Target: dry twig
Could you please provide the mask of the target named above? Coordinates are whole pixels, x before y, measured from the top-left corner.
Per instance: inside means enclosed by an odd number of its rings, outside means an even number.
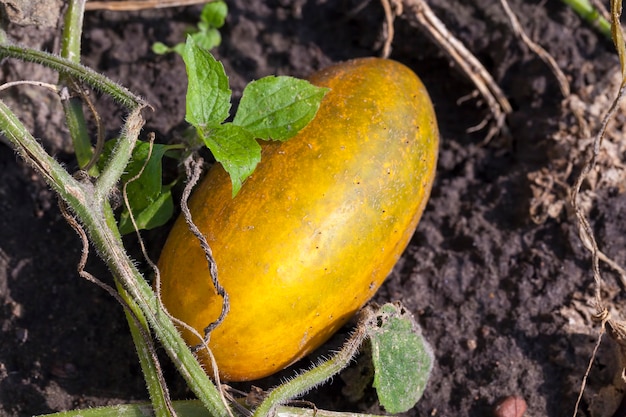
[[[393,41],[394,35],[394,23],[395,17],[402,14],[402,3],[398,0],[381,0],[385,15],[386,31],[382,54],[381,54],[383,58],[389,58],[391,51],[391,45]],[[393,3],[394,11],[392,8],[392,3]]]
[[[525,32],[516,16],[511,9],[507,0],[500,0],[503,8],[510,22],[514,32],[532,51],[542,59],[551,70],[558,81],[561,92],[565,98],[570,95],[570,85],[565,75],[559,67],[553,57],[542,47],[529,38]]]
[[[119,0],[115,1],[101,0],[103,1],[96,0],[94,1],[88,1],[85,6],[85,10],[99,10],[122,11],[133,11],[157,8],[162,8],[184,6],[188,6],[198,4],[207,3],[207,0],[131,0],[123,1]]]
[[[512,108],[508,100],[493,78],[480,62],[446,27],[441,20],[437,17],[424,0],[403,0],[406,12],[404,15],[410,24],[426,32],[448,55],[461,69],[474,84],[487,103],[495,124],[486,134],[485,142],[489,141],[493,136],[504,128],[506,115],[512,112]]]
[[[596,318],[601,324],[600,333],[598,339],[599,344],[603,333],[607,331],[616,342],[623,348],[626,344],[626,323],[613,317],[603,301],[602,290],[604,282],[600,270],[601,253],[597,244],[593,229],[584,211],[580,206],[579,196],[580,190],[584,181],[596,166],[604,137],[609,123],[616,115],[620,102],[626,93],[626,48],[624,44],[624,36],[620,22],[622,7],[622,0],[611,0],[611,19],[613,40],[619,56],[622,81],[618,93],[603,118],[600,129],[594,137],[593,144],[588,157],[576,181],[571,194],[570,201],[574,209],[578,224],[579,235],[586,248],[590,251],[592,260],[592,270],[594,282]],[[589,374],[589,370],[585,373],[578,400],[575,405],[574,416],[577,414],[585,384]],[[591,360],[595,359],[595,350]],[[623,376],[624,370],[619,370]]]

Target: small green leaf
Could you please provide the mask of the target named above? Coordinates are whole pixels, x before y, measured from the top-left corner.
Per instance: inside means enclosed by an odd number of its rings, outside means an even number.
[[[325,94],[329,89],[314,86],[307,81],[285,76],[269,76],[249,83],[244,90],[240,104],[232,124],[244,127],[250,131],[258,138],[285,141],[293,136],[313,119]]]
[[[186,100],[186,120],[197,128],[211,127],[219,125],[229,116],[231,92],[226,74],[222,65],[206,50],[197,46],[193,38],[189,35],[183,53],[183,58],[186,65],[188,80],[188,86]]]
[[[196,45],[207,50],[212,49],[217,46],[221,43],[221,35],[217,29],[208,29],[205,31],[201,31],[196,33],[192,35],[192,37],[196,43]]]
[[[149,230],[160,226],[164,224],[172,217],[174,210],[173,198],[171,192],[171,186],[164,187],[158,197],[147,206],[135,214],[135,221],[139,230]],[[119,225],[120,233],[125,234],[133,232],[134,228],[128,211],[124,210],[120,216]]]
[[[184,43],[177,43],[173,48],[172,46],[171,51],[176,53],[180,55],[181,56],[183,56],[185,47],[187,45]]]
[[[152,153],[148,142],[138,142],[133,151],[131,159],[124,174],[121,178],[122,183],[128,183],[126,190],[129,204],[135,216],[139,229],[150,229],[164,224],[173,215],[173,204],[169,186],[162,187],[162,159],[166,152],[173,151],[174,153],[181,148],[177,145],[152,144]],[[125,234],[134,231],[129,216],[128,209],[125,207],[120,216],[119,224],[121,233]],[[101,156],[98,162],[98,167],[106,165],[117,140],[111,140],[106,142]],[[144,167],[140,177],[130,182],[140,171]],[[146,162],[149,152],[151,158]]]
[[[228,123],[215,127],[206,132],[198,131],[206,145],[211,151],[217,161],[221,163],[230,176],[232,184],[232,196],[234,197],[239,191],[244,181],[254,170],[261,158],[261,148],[255,139],[254,135],[246,129],[231,123]]]
[[[224,25],[226,16],[228,12],[227,4],[223,1],[214,1],[209,3],[208,3],[203,7],[200,18],[202,22],[204,22],[213,28],[220,28]]]
[[[163,43],[161,42],[155,42],[152,46],[152,50],[155,54],[162,55],[166,54],[172,51],[172,49]]]
[[[136,176],[145,164],[141,176],[127,185],[127,191],[129,203],[134,211],[141,210],[153,203],[156,198],[161,194],[162,184],[162,157],[171,146],[159,144],[153,144],[152,152],[149,161],[145,162],[150,151],[150,144],[145,142],[139,142],[133,151],[133,155],[126,172],[122,177],[122,181],[126,182]]]
[[[375,369],[374,383],[381,405],[390,413],[398,413],[405,412],[412,408],[422,396],[431,372],[434,360],[434,356],[430,346],[424,338],[418,324],[410,314],[400,306],[395,304],[384,304],[378,314],[378,325],[368,329],[372,348],[372,357]]]

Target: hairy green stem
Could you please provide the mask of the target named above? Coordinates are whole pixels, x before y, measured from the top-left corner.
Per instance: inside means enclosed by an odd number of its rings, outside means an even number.
[[[300,396],[312,389],[328,380],[345,368],[356,355],[361,345],[367,336],[365,322],[371,319],[372,313],[370,309],[366,308],[362,312],[361,318],[355,331],[347,341],[339,352],[335,353],[333,357],[317,365],[313,368],[298,375],[294,378],[285,382],[272,390],[269,393],[262,403],[255,409],[252,417],[264,417],[272,415],[276,410],[279,405],[283,405],[291,400]]]
[[[118,182],[125,170],[131,157],[140,131],[144,122],[141,116],[141,107],[138,107],[130,113],[120,137],[117,141],[111,156],[96,182],[96,200],[102,200],[106,199]]]
[[[0,131],[6,136],[23,158],[33,166],[56,192],[64,199],[86,229],[92,243],[113,274],[120,282],[140,309],[166,351],[192,390],[215,417],[229,417],[229,411],[216,387],[210,380],[187,346],[173,323],[161,307],[153,291],[127,254],[117,230],[109,225],[110,211],[106,192],[96,191],[90,182],[81,182],[75,179],[41,147],[24,126],[4,103],[0,100]],[[142,123],[136,121],[124,129],[125,136],[134,135],[120,140],[120,143],[134,143]],[[114,152],[128,151],[127,145],[117,146]],[[110,159],[118,161],[128,160],[128,156],[115,156]],[[121,171],[117,167],[108,171],[111,176],[116,172],[121,176]],[[106,183],[118,181],[118,178],[112,178]],[[136,109],[133,114],[139,114]]]
[[[75,154],[78,164],[82,169],[88,164],[92,157],[93,152],[85,119],[82,107],[82,102],[79,98],[65,97],[61,99],[65,115],[66,123],[71,136]],[[59,82],[61,83],[64,81],[60,79]]]
[[[162,384],[162,375],[154,360],[153,354],[154,350],[150,348],[149,341],[144,338],[150,335],[150,331],[147,323],[141,311],[121,285],[116,279],[116,287],[118,292],[132,313],[125,310],[125,315],[128,322],[132,337],[139,359],[143,374],[148,390],[153,410],[155,417],[173,417],[168,404],[169,398],[169,394],[167,391],[167,387]]]
[[[65,76],[76,78],[110,95],[116,100],[132,109],[122,134],[106,168],[99,178],[95,189],[91,183],[76,180],[42,148],[7,106],[0,102],[0,130],[13,144],[22,157],[39,171],[46,181],[72,209],[86,229],[92,242],[113,273],[136,303],[190,387],[203,402],[216,416],[227,417],[229,412],[219,393],[188,348],[169,317],[161,310],[151,289],[126,253],[116,228],[108,223],[110,216],[108,195],[123,173],[143,123],[140,112],[145,105],[144,101],[100,74],[75,62],[45,52],[4,44],[0,48],[0,57],[7,56],[42,64],[58,71]],[[138,346],[140,354],[143,347]]]
[[[16,151],[42,175],[46,181],[70,207],[82,207],[85,203],[82,185],[76,180],[53,158],[45,151],[23,125],[11,110],[0,99],[0,130],[15,147]]]
[[[61,56],[72,62],[80,63],[81,41],[85,3],[85,0],[70,0],[69,2],[67,11],[64,18],[64,24],[61,49]]]
[[[145,101],[128,90],[99,73],[78,63],[73,62],[53,54],[45,52],[4,43],[0,45],[0,59],[6,57],[16,58],[24,61],[38,63],[46,66],[60,73],[65,74],[79,80],[104,93],[109,95],[115,100],[128,108],[133,108],[140,105],[146,106]]]
[[[128,405],[119,405],[102,407],[80,410],[75,410],[46,415],[45,417],[150,417],[150,404],[130,404]],[[308,409],[295,407],[279,406],[276,410],[275,417],[383,417],[375,415],[344,412],[335,412],[318,409]],[[198,400],[185,400],[183,401],[174,401],[173,406],[175,410],[180,416],[189,417],[214,417]]]
[[[150,398],[153,412],[156,417],[175,417],[176,413],[172,408],[168,389],[164,381],[160,367],[151,338],[151,332],[149,326],[143,313],[139,307],[125,289],[119,280],[115,277],[115,283],[117,291],[120,296],[120,301],[124,303],[124,311],[140,363]],[[117,239],[122,239],[117,230],[117,224],[111,207],[107,204],[104,209],[105,219],[111,231],[113,231]]]
[[[89,218],[83,219],[92,241],[113,273],[123,284],[125,289],[139,306],[160,341],[168,354],[189,386],[203,402],[217,417],[228,417],[228,412],[226,406],[223,402],[217,389],[211,382],[187,346],[169,317],[162,311],[154,293],[134,264],[128,257],[121,242],[116,234],[112,232],[104,220],[102,215],[96,212],[91,212]]]
[[[152,404],[153,411],[156,417],[171,417],[176,414],[171,410],[169,395],[161,374],[158,361],[151,346],[150,331],[144,315],[121,284],[119,280],[115,279],[117,291],[128,309],[124,309],[126,317]],[[59,73],[59,83],[67,94],[62,94],[61,98],[68,128],[71,135],[75,153],[79,166],[88,169],[93,176],[98,173],[96,167],[87,168],[91,163],[94,157],[91,142],[84,115],[82,99],[67,93],[77,88],[82,88],[74,82],[72,77],[66,74]],[[62,39],[61,56],[71,62],[80,63],[81,51],[81,42],[85,0],[70,0],[64,19],[64,27]],[[111,230],[117,231],[117,226],[110,206],[105,199],[104,214]]]
[[[72,86],[77,85],[72,81],[72,77],[66,74],[59,73],[59,85],[63,86],[61,98],[65,115],[67,125],[69,130],[78,164],[82,168],[86,167],[91,160],[93,152],[89,135],[83,111],[82,100],[72,96]],[[85,0],[70,0],[68,6],[64,19],[64,24],[61,49],[61,56],[71,62],[80,63],[81,49],[81,40]],[[98,172],[93,169],[92,174]]]
[[[610,40],[612,39],[611,26],[610,22],[603,17],[598,10],[597,11],[588,0],[561,0],[583,19],[597,28],[606,38]]]

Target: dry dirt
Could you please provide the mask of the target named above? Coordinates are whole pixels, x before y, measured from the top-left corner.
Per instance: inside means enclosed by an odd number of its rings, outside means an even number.
[[[489,416],[500,399],[519,394],[528,404],[527,416],[571,416],[582,379],[596,339],[597,325],[590,320],[593,286],[588,254],[580,242],[570,206],[562,203],[580,167],[581,153],[589,144],[588,133],[576,114],[582,114],[593,133],[614,92],[617,61],[612,45],[559,1],[510,0],[527,33],[550,53],[569,78],[574,96],[564,101],[551,70],[514,36],[498,0],[431,0],[432,9],[486,67],[514,106],[503,133],[484,144],[486,129],[468,132],[489,114],[473,86],[431,40],[399,18],[391,57],[415,69],[429,89],[438,115],[442,141],[437,176],[430,203],[408,249],[375,300],[400,300],[416,315],[434,349],[437,363],[424,397],[406,416]],[[0,142],[0,416],[14,417],[147,399],[147,394],[121,307],[102,290],[78,278],[75,267],[80,251],[78,239],[59,213],[54,196],[9,147]],[[379,1],[345,0],[233,0],[217,56],[222,59],[237,96],[247,81],[271,74],[303,76],[335,61],[380,54],[384,16]],[[149,51],[153,41],[179,42],[186,27],[196,22],[200,6],[135,12],[89,12],[86,16],[82,61],[144,96],[155,108],[145,127],[162,142],[175,140],[184,128],[185,75],[183,61],[175,55],[157,56]],[[616,261],[626,266],[626,207],[620,139],[624,117],[620,114],[607,139],[602,168],[585,186],[585,202],[601,248]],[[57,99],[41,90],[23,88],[2,94],[54,155],[69,167],[75,167]],[[625,416],[623,408],[615,413],[624,391],[613,379],[619,371],[614,343],[607,337],[592,371],[580,416]],[[354,381],[344,376],[306,397],[322,408],[379,412],[371,389],[356,401],[341,392]],[[8,25],[15,41],[58,52],[57,31]],[[5,60],[0,67],[0,81],[24,78],[54,81],[54,76],[33,66]],[[617,274],[603,266],[606,301],[623,310],[624,294]],[[124,115],[109,99],[97,97],[97,104],[111,137]],[[166,361],[166,374],[175,399],[192,396]],[[167,227],[145,234],[153,256],[157,256],[167,231]],[[88,269],[107,282],[111,281],[103,265],[93,255]],[[276,377],[254,383],[266,389],[277,381]],[[136,242],[128,240],[129,247],[136,252]]]

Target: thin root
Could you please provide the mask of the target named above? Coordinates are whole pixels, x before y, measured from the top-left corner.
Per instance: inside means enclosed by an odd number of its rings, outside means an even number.
[[[511,9],[508,3],[508,0],[500,0],[503,8],[511,24],[513,31],[522,41],[530,49],[543,60],[553,73],[557,80],[562,94],[565,98],[570,95],[570,88],[569,81],[552,56],[542,47],[529,38],[525,32],[516,16]]]
[[[384,43],[381,56],[384,58],[389,58],[391,51],[391,47],[394,37],[394,21],[396,16],[402,14],[402,7],[401,3],[397,0],[381,0],[385,15],[386,30]],[[394,4],[395,12],[392,8],[391,2],[395,3]]]
[[[208,345],[211,331],[220,324],[229,312],[230,306],[228,294],[219,282],[217,266],[211,249],[206,238],[194,223],[187,203],[194,187],[199,180],[202,169],[202,158],[196,158],[196,154],[191,154],[185,159],[184,164],[188,181],[183,191],[181,198],[181,209],[185,220],[190,230],[199,241],[208,263],[211,280],[217,293],[221,296],[223,300],[221,313],[217,320],[207,325],[204,330],[204,337],[198,334],[194,328],[193,333],[199,337],[200,344],[193,348],[196,352],[201,349],[206,352],[211,363],[214,381],[218,387],[222,401],[225,405],[232,417],[233,416],[224,394],[225,390],[220,381],[217,364],[213,355]]]
[[[506,115],[512,112],[512,106],[498,85],[480,62],[446,27],[441,20],[437,17],[424,0],[403,0],[405,8],[409,13],[403,14],[410,24],[422,30],[434,40],[462,70],[473,83],[487,103],[494,121],[494,125],[487,133],[484,143],[488,142],[493,136],[504,128]]]
[[[602,258],[593,230],[585,212],[580,205],[579,195],[581,187],[584,181],[596,166],[604,137],[609,123],[616,115],[621,101],[626,93],[626,51],[623,45],[623,34],[620,26],[621,0],[616,0],[611,3],[611,10],[614,41],[616,45],[620,59],[622,81],[618,93],[603,118],[600,128],[594,137],[590,153],[572,189],[570,197],[570,202],[574,210],[578,223],[578,229],[580,237],[584,245],[591,253],[591,266],[594,282],[596,316],[601,322],[601,335],[607,328],[612,338],[622,346],[626,345],[626,326],[624,322],[614,319],[605,305],[602,294],[603,280],[599,265]],[[579,397],[574,413],[576,415],[585,385],[589,368],[581,385]],[[600,342],[599,338],[590,362],[590,366],[595,357],[595,353]]]

